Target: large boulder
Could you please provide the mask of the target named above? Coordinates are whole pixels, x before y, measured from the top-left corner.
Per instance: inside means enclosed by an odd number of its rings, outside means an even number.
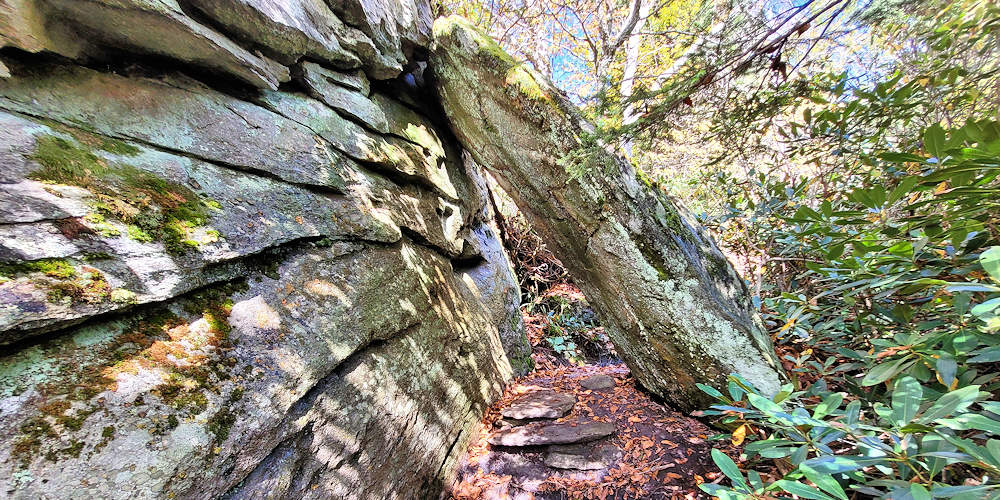
[[[776,393],[783,377],[769,338],[752,306],[746,285],[707,233],[677,202],[655,187],[638,179],[632,166],[604,149],[571,103],[527,66],[512,59],[492,40],[459,17],[437,19],[434,26],[435,41],[429,62],[434,84],[455,135],[480,165],[494,173],[586,294],[604,324],[619,353],[643,386],[684,409],[696,409],[711,403],[695,384],[724,385],[728,374],[737,372],[765,392]]]
[[[11,498],[422,498],[435,497],[449,481],[472,429],[509,379],[531,367],[516,283],[493,220],[483,175],[423,102],[427,96],[402,76],[391,82],[430,39],[429,4],[367,3],[386,12],[352,12],[357,6],[319,1],[0,0],[0,45],[22,49],[4,52],[4,78],[0,78],[0,449],[0,492]]]

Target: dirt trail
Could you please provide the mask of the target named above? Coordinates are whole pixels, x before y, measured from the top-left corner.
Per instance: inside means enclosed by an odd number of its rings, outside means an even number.
[[[697,487],[697,482],[718,480],[719,476],[710,458],[712,444],[705,439],[715,433],[702,423],[659,404],[637,388],[627,368],[619,365],[601,365],[569,366],[535,371],[511,384],[504,396],[489,409],[461,467],[452,498],[461,500],[484,499],[669,499],[708,498]],[[587,421],[613,422],[616,432],[611,436],[568,448],[571,453],[593,453],[599,465],[603,462],[606,467],[598,470],[581,470],[554,468],[546,465],[547,453],[565,452],[567,447],[532,446],[528,447],[500,447],[489,444],[488,439],[513,427],[528,426],[536,432],[547,423],[568,422],[570,426]],[[576,403],[570,412],[558,419],[532,423],[505,420],[500,412],[527,394],[548,389],[576,396]],[[598,390],[585,389],[580,382],[598,373],[614,377],[615,387]],[[716,447],[726,444],[715,441]],[[585,467],[594,467],[593,460]]]

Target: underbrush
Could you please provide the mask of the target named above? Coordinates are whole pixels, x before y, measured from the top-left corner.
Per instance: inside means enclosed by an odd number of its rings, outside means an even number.
[[[620,362],[611,343],[580,290],[571,284],[560,283],[546,291],[540,296],[523,305],[522,309],[528,328],[529,338],[536,356],[536,365],[550,368],[561,365],[607,364]]]
[[[1000,122],[975,118],[951,129],[931,124],[906,149],[866,151],[856,171],[830,176],[824,186],[814,178],[778,179],[762,174],[751,180],[760,196],[737,198],[721,228],[739,232],[756,247],[768,249],[765,258],[783,263],[781,273],[765,273],[761,309],[791,379],[777,395],[766,395],[735,375],[727,388],[702,388],[720,402],[704,413],[732,432],[724,437],[743,445],[744,475],[730,458],[718,452],[713,457],[732,485],[704,484],[702,489],[721,498],[767,498],[788,493],[810,499],[887,498],[1000,498],[1000,377],[1000,181]],[[868,101],[892,99],[897,92],[912,93],[914,84],[882,86]],[[811,128],[833,127],[833,112],[812,116]]]

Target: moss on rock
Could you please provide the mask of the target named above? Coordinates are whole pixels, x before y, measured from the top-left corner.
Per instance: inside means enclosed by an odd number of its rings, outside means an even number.
[[[203,200],[188,188],[127,164],[113,163],[82,147],[90,144],[85,142],[75,143],[55,135],[42,135],[36,138],[36,146],[32,158],[42,166],[27,177],[38,181],[77,186],[88,190],[95,195],[94,207],[97,214],[84,219],[96,225],[97,232],[105,236],[117,236],[118,231],[105,223],[104,217],[110,217],[124,223],[128,228],[128,237],[141,242],[162,241],[168,253],[179,254],[201,243],[192,237],[195,229],[207,224],[211,211],[220,206],[213,200]],[[120,154],[133,153],[127,144],[100,143],[100,147],[105,150],[113,149]],[[208,239],[218,239],[219,233],[215,230]]]
[[[68,259],[45,258],[45,259],[0,264],[0,281],[5,281],[21,275],[33,273],[41,273],[49,277],[60,279],[70,279],[76,275],[76,270]]]

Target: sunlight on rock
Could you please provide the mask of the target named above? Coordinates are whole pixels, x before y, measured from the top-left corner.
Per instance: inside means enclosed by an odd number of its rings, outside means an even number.
[[[267,334],[279,329],[281,325],[281,315],[268,304],[259,295],[236,303],[232,306],[232,311],[229,317],[229,323],[242,335],[250,335]]]

